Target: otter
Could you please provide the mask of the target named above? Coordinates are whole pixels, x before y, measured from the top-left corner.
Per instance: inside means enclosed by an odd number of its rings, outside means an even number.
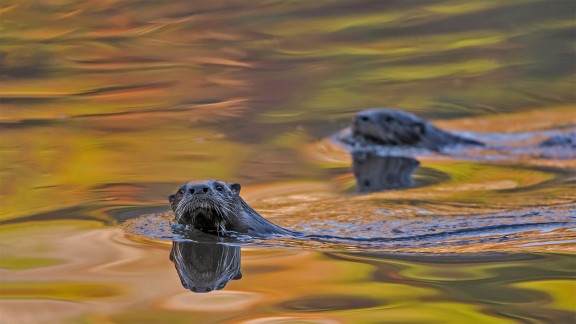
[[[272,223],[261,216],[248,205],[240,196],[241,185],[237,183],[229,183],[213,180],[203,180],[205,181],[189,182],[180,187],[176,193],[169,196],[170,206],[175,215],[176,223],[189,226],[203,232],[220,236],[228,236],[232,232],[256,237],[273,234],[286,235],[292,235],[296,233],[285,229]]]
[[[342,140],[349,144],[358,145],[376,145],[399,146],[421,147],[436,151],[441,150],[444,146],[460,144],[484,146],[484,143],[449,133],[438,128],[426,121],[410,113],[393,109],[382,109],[372,109],[364,110],[356,114],[353,119],[351,136]]]
[[[520,231],[532,231],[547,226],[564,227],[568,226],[572,227],[576,226],[576,222],[564,221],[558,221],[542,222],[540,218],[534,223],[531,218],[525,219],[525,214],[522,222],[511,224],[491,224],[487,225],[483,222],[477,227],[459,226],[449,225],[444,230],[433,233],[421,233],[423,228],[416,228],[416,233],[407,233],[402,236],[364,237],[347,237],[325,234],[309,234],[285,229],[274,224],[265,219],[255,211],[239,196],[240,185],[236,183],[229,183],[213,180],[191,182],[184,184],[177,193],[169,196],[170,205],[175,214],[175,219],[177,223],[199,231],[191,231],[186,233],[187,239],[197,240],[198,236],[211,235],[220,242],[226,237],[237,238],[236,233],[246,234],[256,238],[268,238],[278,235],[299,239],[307,239],[323,242],[342,241],[373,244],[394,244],[389,247],[402,247],[406,244],[415,243],[439,244],[448,243],[443,241],[451,238],[474,237],[481,233],[488,233],[501,234],[503,230],[509,230],[511,234]],[[241,273],[235,271],[236,258],[231,255],[224,260],[231,263],[230,272],[224,270],[225,277],[217,278],[219,270],[210,275],[215,281],[205,278],[198,282],[197,278],[192,279],[185,273],[179,274],[184,276],[183,285],[188,288],[195,287],[199,290],[206,291],[210,289],[218,289],[224,282],[240,277]],[[180,251],[173,251],[172,259],[177,263],[186,262],[184,254],[189,254],[177,243],[176,249]],[[181,267],[181,264],[176,266],[181,271],[192,271],[192,268]],[[210,268],[204,268],[200,271],[209,272]],[[436,225],[428,229],[436,230]],[[225,252],[238,253],[232,250]],[[487,214],[492,220],[492,214]],[[448,242],[453,245],[453,240]],[[439,241],[443,243],[433,243]]]

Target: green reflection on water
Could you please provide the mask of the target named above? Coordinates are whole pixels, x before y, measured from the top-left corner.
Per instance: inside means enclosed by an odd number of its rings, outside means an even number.
[[[551,297],[551,301],[547,303],[553,308],[570,312],[574,312],[574,301],[576,301],[576,283],[572,280],[535,280],[537,281],[521,282],[513,285],[521,288],[544,292]],[[576,317],[575,313],[573,317]]]
[[[84,301],[95,298],[107,298],[121,295],[122,291],[117,286],[111,285],[106,285],[101,283],[79,282],[59,282],[15,282],[2,284],[2,299],[59,299],[80,301]]]
[[[1,221],[14,222],[0,226],[9,253],[0,263],[8,274],[1,287],[3,299],[72,300],[95,308],[78,317],[87,322],[163,322],[264,319],[276,316],[296,321],[337,320],[352,322],[373,322],[386,318],[399,322],[492,322],[540,320],[546,322],[574,321],[573,257],[554,255],[533,255],[522,261],[483,259],[469,265],[456,256],[453,264],[379,258],[357,261],[335,261],[318,252],[304,271],[273,272],[269,279],[257,273],[231,285],[234,290],[268,292],[256,306],[236,312],[162,309],[163,298],[131,294],[118,283],[153,269],[160,270],[154,279],[174,275],[165,255],[153,255],[157,248],[139,245],[122,256],[139,251],[146,255],[114,273],[99,270],[65,268],[75,261],[66,259],[53,246],[97,248],[111,253],[131,245],[108,238],[60,240],[114,223],[103,209],[165,204],[167,194],[189,179],[210,177],[252,183],[309,179],[326,181],[334,173],[307,159],[301,148],[348,125],[350,116],[364,107],[391,106],[418,112],[428,117],[458,117],[540,109],[544,120],[550,107],[574,103],[574,2],[525,0],[507,1],[342,1],[248,2],[244,3],[172,1],[5,1],[1,4],[0,94],[2,98],[0,156]],[[572,200],[572,175],[565,171],[469,163],[429,163],[425,166],[451,177],[431,187],[390,194],[382,201],[401,204],[410,199],[435,203],[458,201],[446,213],[467,213],[481,206],[521,207],[538,200],[545,205]],[[105,284],[84,280],[46,279],[46,275],[76,273],[87,278],[98,275]],[[94,298],[118,297],[115,311],[86,303]],[[347,197],[316,209],[332,213],[335,206],[345,208]],[[150,276],[130,283],[135,290],[153,281]],[[266,254],[266,269],[279,269],[275,258]],[[117,267],[118,256],[112,255],[101,263]],[[324,279],[315,277],[322,262],[326,263]],[[182,294],[175,277],[170,294]],[[66,218],[103,220],[99,223],[76,220],[54,222]],[[323,164],[344,168],[350,164],[334,161]],[[306,282],[306,286],[294,287],[293,278]],[[53,230],[48,224],[66,225]],[[306,280],[312,277],[327,285]]]
[[[45,267],[59,264],[63,262],[63,261],[57,259],[43,258],[30,258],[18,257],[12,256],[14,257],[4,257],[0,259],[0,268],[8,269],[13,270],[24,270]]]

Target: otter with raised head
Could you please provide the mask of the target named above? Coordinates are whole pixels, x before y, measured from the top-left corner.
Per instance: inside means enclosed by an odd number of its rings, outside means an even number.
[[[441,130],[430,123],[410,113],[393,109],[369,109],[357,113],[353,119],[350,137],[342,139],[352,145],[377,145],[400,146],[421,147],[433,150],[439,150],[444,147],[450,145],[462,144],[473,145],[485,145],[478,141],[466,138]]]
[[[407,234],[403,236],[369,237],[349,237],[321,234],[308,234],[284,229],[266,220],[251,208],[239,195],[241,185],[234,183],[230,184],[214,180],[190,182],[183,185],[176,194],[170,195],[169,200],[177,223],[188,226],[210,235],[235,237],[234,233],[247,234],[253,237],[266,238],[276,235],[285,235],[293,238],[310,239],[320,241],[327,241],[342,240],[358,242],[378,243],[435,242],[454,237],[459,238],[466,234],[473,237],[479,233],[486,233],[496,229],[499,234],[504,229],[509,229],[513,233],[519,230],[527,230],[542,229],[544,225],[557,226],[576,226],[576,222],[560,221],[542,222],[539,214],[538,222],[534,222],[529,218],[520,223],[487,225],[483,223],[478,227],[468,227],[447,229],[433,233],[425,233]],[[194,237],[201,233],[191,233]],[[237,273],[229,278],[235,279]],[[422,231],[422,227],[416,231]]]
[[[186,225],[206,233],[215,234],[219,236],[226,236],[231,232],[256,236],[260,236],[272,234],[293,235],[295,232],[284,229],[268,221],[251,208],[239,195],[241,187],[239,183],[229,183],[213,180],[204,180],[206,181],[189,182],[180,187],[176,193],[169,196],[170,206],[175,215],[175,221],[179,224]]]

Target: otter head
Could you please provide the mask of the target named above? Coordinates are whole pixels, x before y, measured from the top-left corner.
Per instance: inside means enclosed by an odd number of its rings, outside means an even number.
[[[242,210],[241,199],[239,199],[239,195],[241,187],[238,183],[229,184],[224,182],[212,180],[189,182],[180,187],[176,193],[169,196],[170,205],[175,215],[176,222],[183,225],[189,225],[196,229],[200,230],[207,233],[218,234],[231,230],[237,230],[234,226],[240,222],[236,221],[238,211]]]
[[[353,119],[352,134],[357,140],[367,143],[390,145],[418,145],[422,139],[426,134],[427,130],[431,125],[412,114],[398,110],[388,109],[369,109],[357,113]]]

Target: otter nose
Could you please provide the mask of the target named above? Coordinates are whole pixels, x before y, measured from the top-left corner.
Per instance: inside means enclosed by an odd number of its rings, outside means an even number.
[[[212,190],[206,185],[194,185],[189,188],[190,193],[193,194],[206,194],[210,192]]]

